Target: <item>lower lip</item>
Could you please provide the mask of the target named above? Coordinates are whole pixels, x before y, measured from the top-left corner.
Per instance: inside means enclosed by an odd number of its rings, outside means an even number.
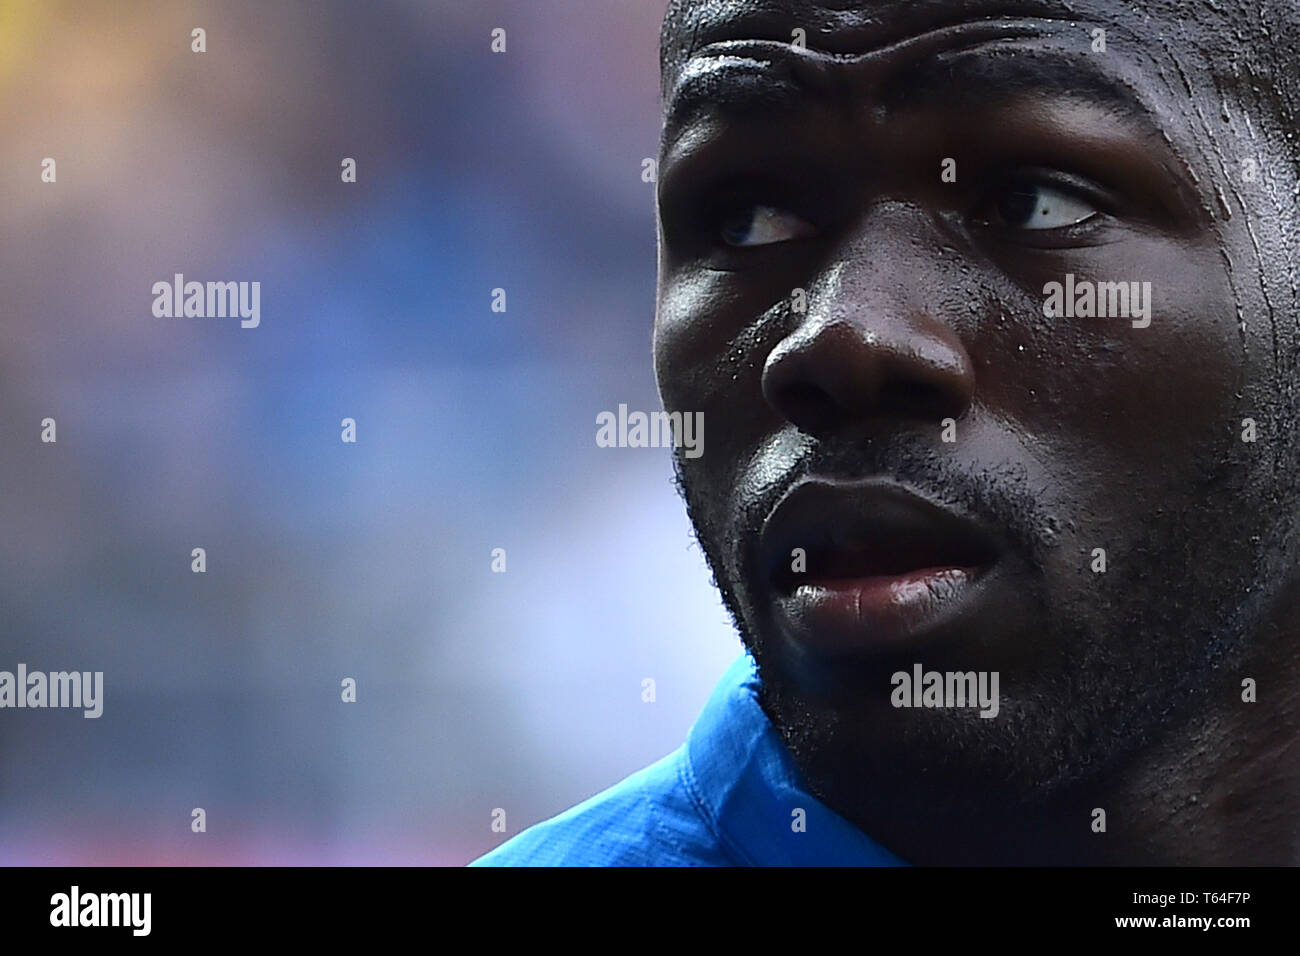
[[[899,645],[934,630],[970,605],[975,583],[982,576],[980,567],[936,567],[915,570],[899,575],[856,578],[808,580],[800,583],[792,592],[779,595],[774,603],[787,633],[803,645],[829,652],[860,651]]]

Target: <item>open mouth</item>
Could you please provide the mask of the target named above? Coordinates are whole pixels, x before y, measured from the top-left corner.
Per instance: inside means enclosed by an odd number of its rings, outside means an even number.
[[[780,592],[790,593],[800,586],[841,587],[860,581],[897,582],[920,581],[957,572],[973,578],[996,560],[996,554],[987,548],[961,541],[889,540],[888,536],[865,531],[860,535],[851,535],[842,543],[809,543],[802,561],[794,559],[779,566],[774,574],[774,583]]]
[[[761,534],[762,567],[767,571],[772,603],[786,636],[809,648],[835,651],[896,644],[899,640],[929,632],[977,612],[982,581],[998,563],[1002,553],[995,534],[977,521],[930,501],[893,482],[876,480],[847,484],[812,481],[797,485],[774,510]]]

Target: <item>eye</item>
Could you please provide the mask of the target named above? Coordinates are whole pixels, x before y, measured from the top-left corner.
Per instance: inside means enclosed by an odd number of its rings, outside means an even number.
[[[767,245],[808,237],[815,234],[815,228],[805,220],[790,212],[770,206],[751,204],[737,207],[721,216],[717,236],[727,245],[735,247],[751,247]]]
[[[1009,183],[997,192],[976,217],[989,224],[1016,229],[1033,230],[1062,229],[1088,221],[1099,214],[1099,210],[1078,192],[1046,182],[1031,180],[1017,180]]]

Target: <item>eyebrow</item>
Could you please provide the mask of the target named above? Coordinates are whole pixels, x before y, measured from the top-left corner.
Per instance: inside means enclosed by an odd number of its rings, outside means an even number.
[[[740,56],[713,55],[708,57],[695,57],[684,65],[679,81],[665,107],[663,127],[665,141],[674,137],[701,114],[711,112],[732,116],[741,116],[757,113],[780,113],[806,107],[810,96],[815,96],[815,90],[798,79],[792,66],[785,58],[769,60],[758,55]]]
[[[1029,96],[1064,98],[1101,106],[1157,130],[1162,127],[1157,108],[1134,84],[1100,66],[1096,57],[1086,53],[1023,45],[1003,48],[1016,54],[1011,56],[990,56],[988,48],[951,51],[906,69],[888,82],[884,91],[887,102],[906,100],[920,104],[938,100],[957,108],[999,104]]]
[[[823,47],[829,53],[850,54],[895,43],[917,33],[950,25],[1008,19],[1073,22],[1080,16],[1068,0],[876,0],[872,3],[848,4],[836,11],[834,36],[819,36],[818,44],[834,43],[838,49]],[[673,0],[661,39],[661,67],[665,69],[665,78],[707,47],[730,41],[761,40],[790,43],[792,26],[815,21],[829,12],[819,0],[750,0],[742,7],[733,0]]]
[[[943,52],[910,65],[888,79],[879,92],[881,105],[923,107],[941,103],[947,108],[986,108],[1029,96],[1066,98],[1101,106],[1153,131],[1162,129],[1157,110],[1129,83],[1100,67],[1095,58],[1085,53],[1021,45],[1002,48],[1017,55],[989,55],[994,43]],[[749,51],[746,55],[717,54],[694,57],[683,65],[679,81],[664,109],[663,143],[670,144],[703,113],[733,118],[774,118],[804,110],[818,101],[836,105],[835,93],[847,89],[833,73],[838,72],[835,57],[801,64],[793,53],[773,52],[769,55]]]

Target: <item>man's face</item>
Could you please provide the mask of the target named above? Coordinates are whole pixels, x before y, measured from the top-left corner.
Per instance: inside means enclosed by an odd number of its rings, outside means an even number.
[[[871,790],[910,791],[959,804],[973,788],[1026,804],[1107,770],[1240,682],[1234,664],[1251,657],[1295,565],[1290,549],[1295,293],[1295,163],[1236,85],[1224,83],[1198,27],[1163,21],[1165,7],[1087,1],[1068,15],[1044,3],[779,4],[717,0],[698,4],[681,41],[692,52],[667,78],[668,111],[659,165],[660,257],[654,364],[666,408],[705,414],[709,435],[702,458],[677,457],[687,504],[719,587],[762,671],[766,707],[816,789],[869,819]],[[923,670],[998,672],[1000,711],[893,707],[891,674]],[[1125,283],[1129,311],[1106,285],[1090,316],[1080,297],[1103,283]]]

